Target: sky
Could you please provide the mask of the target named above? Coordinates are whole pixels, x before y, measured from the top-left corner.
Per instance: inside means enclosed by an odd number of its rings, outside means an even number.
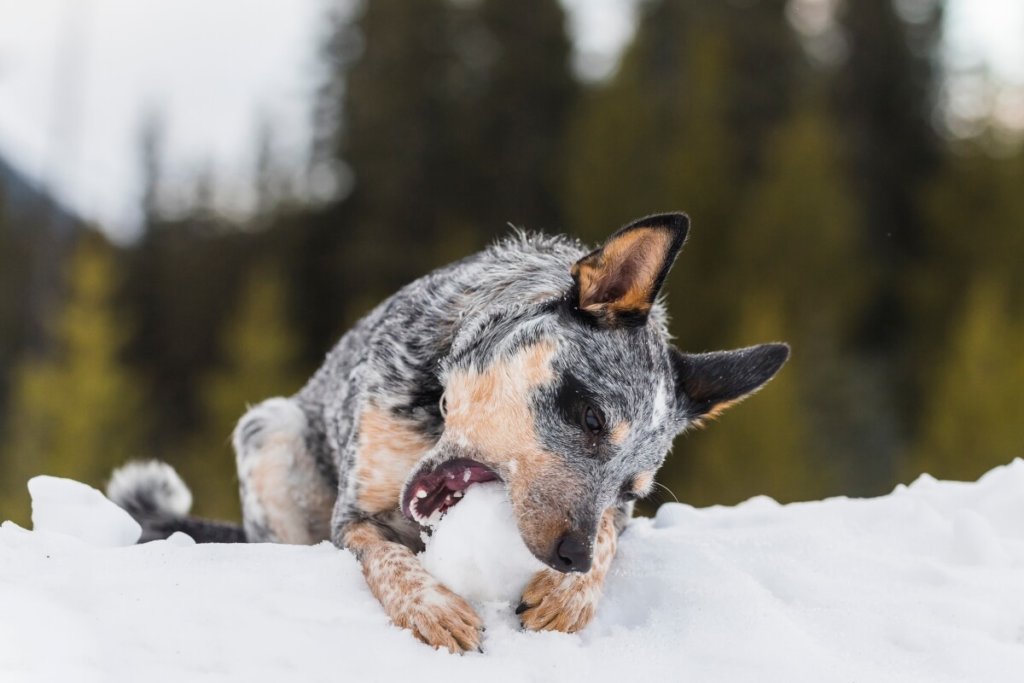
[[[83,216],[101,223],[116,236],[129,236],[136,218],[139,193],[139,140],[143,121],[158,111],[164,135],[164,162],[168,180],[191,178],[199,171],[210,172],[226,194],[221,201],[243,208],[251,198],[251,178],[259,129],[270,126],[276,156],[284,166],[302,167],[310,149],[311,97],[320,75],[317,53],[331,0],[0,0],[0,154]],[[999,78],[1024,87],[1024,0],[951,0],[948,12],[948,56],[956,64],[987,64]],[[634,29],[633,0],[563,0],[569,12],[570,28],[576,42],[576,68],[591,79],[608,73]]]

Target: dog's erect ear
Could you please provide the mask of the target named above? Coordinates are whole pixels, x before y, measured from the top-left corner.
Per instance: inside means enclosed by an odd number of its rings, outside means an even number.
[[[687,419],[699,422],[717,417],[723,411],[757,390],[775,375],[788,358],[790,352],[789,345],[782,343],[768,343],[736,350],[694,354],[685,354],[672,347],[671,352],[678,402]]]
[[[671,213],[642,218],[620,229],[607,240],[604,245],[581,259],[572,266],[571,273],[575,282],[572,295],[576,299],[572,302],[581,311],[594,317],[607,325],[639,325],[644,323],[671,266],[687,235],[690,220],[684,213]]]

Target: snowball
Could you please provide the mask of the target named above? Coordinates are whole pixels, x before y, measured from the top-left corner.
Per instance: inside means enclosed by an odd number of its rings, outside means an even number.
[[[518,601],[524,588],[535,573],[545,567],[527,548],[521,537],[503,483],[478,483],[467,489],[461,502],[451,508],[435,526],[420,556],[423,566],[445,585],[468,600],[479,603],[494,601],[511,602]]]
[[[32,500],[32,518],[34,531],[52,532],[74,537],[91,545],[103,547],[133,546],[141,536],[141,527],[128,513],[111,502],[101,493],[92,487],[72,480],[48,476],[36,476],[27,483]]]

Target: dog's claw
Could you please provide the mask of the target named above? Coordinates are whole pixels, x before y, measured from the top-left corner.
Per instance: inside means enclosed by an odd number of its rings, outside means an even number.
[[[460,654],[480,648],[482,637],[482,622],[470,605],[462,598],[441,585],[436,585],[420,589],[422,593],[419,600],[414,600],[400,612],[392,615],[392,620],[399,626],[410,629],[419,640],[437,649],[446,649],[451,652]]]
[[[516,610],[523,628],[531,630],[551,630],[572,633],[584,628],[593,618],[600,595],[600,581],[590,574],[563,574],[547,569],[537,573],[525,589],[522,600]]]

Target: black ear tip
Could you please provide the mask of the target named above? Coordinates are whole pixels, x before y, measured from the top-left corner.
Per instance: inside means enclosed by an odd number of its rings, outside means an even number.
[[[762,345],[765,359],[770,366],[775,370],[781,367],[790,357],[791,349],[787,343],[777,342]]]
[[[680,212],[665,214],[668,219],[667,223],[674,232],[678,233],[679,237],[677,239],[680,243],[687,237],[690,225],[690,220],[687,214]]]
[[[673,212],[666,215],[674,228],[685,231],[689,229],[690,223],[690,218],[685,212]]]
[[[668,229],[678,234],[677,240],[680,241],[685,238],[689,230],[690,222],[688,215],[682,212],[669,212],[671,213],[653,214],[636,220],[623,228],[623,231],[639,227],[655,227]]]

